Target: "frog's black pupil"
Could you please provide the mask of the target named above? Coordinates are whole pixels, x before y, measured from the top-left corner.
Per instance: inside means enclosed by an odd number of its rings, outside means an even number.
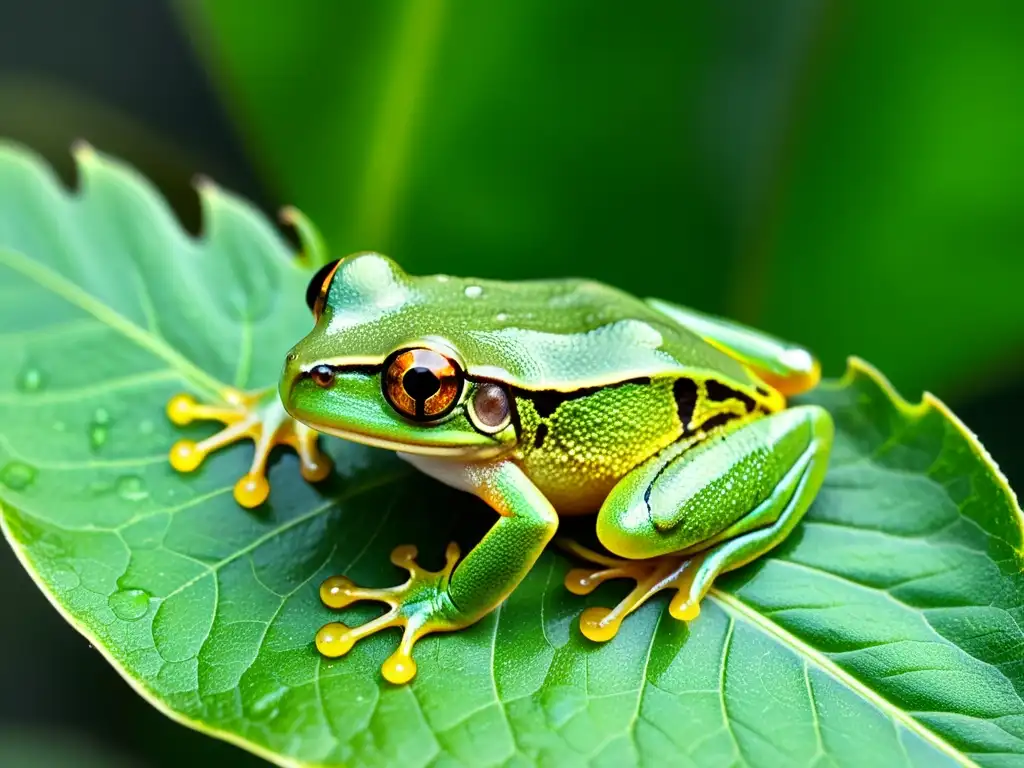
[[[402,378],[403,386],[410,397],[419,403],[423,402],[438,392],[441,386],[441,381],[428,367],[416,366],[408,369]]]
[[[338,259],[322,266],[311,279],[307,287],[306,294],[306,302],[311,312],[315,310],[316,301],[319,297],[325,281],[338,262]]]

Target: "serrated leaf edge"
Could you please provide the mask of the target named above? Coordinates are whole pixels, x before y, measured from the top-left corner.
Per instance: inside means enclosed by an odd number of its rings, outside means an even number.
[[[836,390],[851,386],[855,381],[858,374],[863,374],[878,386],[902,415],[916,422],[933,410],[938,412],[965,440],[972,453],[992,472],[997,484],[1006,497],[1015,516],[1020,537],[1014,548],[1020,561],[1024,561],[1024,515],[1015,492],[997,463],[972,430],[939,398],[926,390],[918,403],[909,402],[898,392],[884,374],[862,358],[852,356],[847,359],[847,369],[840,379],[822,381],[819,387],[823,389]]]

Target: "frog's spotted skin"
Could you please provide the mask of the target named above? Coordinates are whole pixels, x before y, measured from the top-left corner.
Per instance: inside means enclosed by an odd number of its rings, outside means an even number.
[[[356,628],[330,623],[317,635],[316,646],[328,657],[344,655],[360,638],[390,627],[404,628],[401,643],[382,671],[387,679],[400,684],[414,676],[413,645],[424,634],[457,630],[481,619],[513,591],[557,532],[559,515],[594,514],[597,537],[610,555],[567,545],[592,567],[572,570],[566,585],[580,595],[615,577],[635,579],[638,587],[614,609],[589,608],[581,618],[581,631],[593,641],[609,641],[628,614],[661,589],[675,590],[669,612],[679,620],[693,620],[716,575],[754,559],[783,540],[804,514],[821,485],[833,435],[832,418],[821,408],[806,406],[787,408],[785,397],[815,385],[819,366],[805,350],[754,330],[657,300],[642,301],[604,285],[577,279],[510,283],[443,276],[410,277],[388,258],[367,252],[321,268],[306,293],[316,325],[289,353],[279,387],[283,409],[307,429],[394,450],[424,473],[484,499],[500,516],[492,528],[463,559],[451,548],[447,567],[436,574],[419,569],[409,548],[398,548],[392,558],[411,572],[405,585],[386,589],[362,589],[341,576],[327,581],[321,593],[326,605],[340,610],[355,600],[382,600],[392,608],[381,617]],[[268,441],[289,441],[308,453],[313,442],[292,425]],[[257,471],[265,439],[258,439]]]

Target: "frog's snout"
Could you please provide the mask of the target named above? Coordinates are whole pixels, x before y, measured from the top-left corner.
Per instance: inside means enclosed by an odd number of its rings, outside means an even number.
[[[290,410],[290,405],[292,398],[292,391],[299,380],[304,374],[297,355],[294,351],[290,351],[286,356],[284,366],[278,387],[280,399],[286,410]]]

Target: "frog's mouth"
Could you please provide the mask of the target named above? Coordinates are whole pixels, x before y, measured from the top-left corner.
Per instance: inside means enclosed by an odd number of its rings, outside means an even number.
[[[374,371],[337,371],[330,386],[319,385],[304,371],[282,379],[280,395],[284,407],[292,417],[319,432],[365,445],[404,453],[468,461],[478,461],[494,458],[509,450],[510,446],[490,435],[479,433],[469,422],[462,407],[457,408],[437,422],[418,422],[401,416],[385,400],[381,393],[380,375]]]
[[[497,457],[506,450],[500,445],[486,446],[445,445],[405,442],[375,435],[320,424],[297,416],[294,417],[316,431],[352,442],[402,453],[447,458],[455,460],[478,461]]]

